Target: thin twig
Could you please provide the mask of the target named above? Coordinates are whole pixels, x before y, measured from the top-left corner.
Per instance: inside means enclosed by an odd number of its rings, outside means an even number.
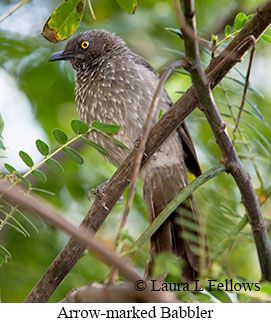
[[[238,115],[237,119],[233,132],[233,141],[232,139],[233,146],[236,139],[236,132],[239,126],[241,118],[241,116],[245,103],[247,92],[249,84],[249,80],[251,71],[252,64],[255,52],[256,46],[256,41],[255,37],[251,36],[250,35],[247,39],[247,42],[251,42],[252,43],[252,47],[250,55],[249,62],[245,83],[242,99]]]
[[[232,55],[225,55],[234,50],[241,42],[251,34],[257,39],[271,23],[271,2],[267,1],[265,4],[258,8],[256,13],[252,18],[229,44],[223,52],[213,59],[207,68],[206,73],[210,81],[211,89],[214,89],[218,84],[247,51],[248,47],[241,47],[232,60]],[[109,210],[105,209],[100,201],[97,197],[92,206],[86,215],[81,225],[85,227],[92,232],[97,232],[113,207],[117,202],[129,184],[131,179],[134,167],[134,163],[137,151],[134,149],[118,169],[103,190],[103,199]],[[72,238],[69,241],[31,291],[26,300],[28,302],[46,302],[50,297],[62,281],[71,270],[80,258],[83,253],[85,248],[78,244]],[[192,85],[173,106],[170,110],[166,112],[156,125],[152,129],[146,144],[146,156],[143,156],[142,167],[169,136],[193,111],[199,104],[195,90]],[[216,73],[212,73],[215,68]],[[219,64],[220,68],[216,69]]]
[[[88,0],[88,3],[91,14],[93,19],[96,20],[96,18],[92,5],[90,0]]]
[[[134,283],[142,279],[132,268],[127,265],[123,259],[115,255],[113,251],[107,248],[101,240],[97,238],[93,239],[93,234],[90,234],[85,228],[81,227],[77,228],[66,220],[63,216],[45,201],[32,195],[31,197],[25,192],[20,191],[16,188],[12,188],[2,181],[0,181],[0,191],[6,200],[13,204],[17,203],[20,207],[32,212],[36,213],[44,219],[63,231],[75,238],[78,243],[85,245],[97,256],[103,260],[107,264],[116,266],[126,279]],[[147,302],[159,302],[168,301],[168,299],[163,297],[163,293],[152,293],[148,288],[144,292],[142,289],[142,295]]]
[[[24,5],[32,1],[33,0],[22,0],[22,1],[15,5],[10,11],[0,18],[0,23],[2,22],[10,16],[16,11],[22,7]]]
[[[182,13],[179,9],[179,7],[178,0],[173,0],[176,16],[180,26],[182,26],[182,29],[185,30],[188,35],[192,38],[197,39],[200,44],[200,45],[211,50],[212,48],[212,47],[209,42],[201,38],[197,35],[196,35],[191,27],[191,26],[188,25]]]

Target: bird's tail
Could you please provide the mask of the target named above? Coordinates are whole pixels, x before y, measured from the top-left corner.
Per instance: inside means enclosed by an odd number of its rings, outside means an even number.
[[[201,270],[207,270],[210,263],[208,246],[207,245],[207,238],[202,227],[196,202],[191,195],[180,207],[176,209],[164,223],[160,227],[151,238],[151,253],[152,261],[158,253],[165,252],[173,253],[182,258],[185,264],[181,267],[182,277],[182,281],[189,282],[195,280]],[[175,196],[181,191],[187,181],[183,168],[182,170],[177,164],[175,167],[151,169],[153,171],[146,175],[144,179],[144,197],[147,205],[150,222],[152,222]],[[153,260],[148,266],[147,273],[151,276]]]

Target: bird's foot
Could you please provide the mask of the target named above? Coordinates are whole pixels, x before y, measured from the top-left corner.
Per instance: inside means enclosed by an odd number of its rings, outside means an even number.
[[[91,200],[92,200],[93,196],[97,196],[98,199],[102,201],[104,208],[108,210],[107,206],[106,206],[102,200],[104,195],[104,189],[107,184],[110,181],[108,180],[103,183],[92,189],[88,192],[88,199]],[[122,194],[119,201],[117,204],[118,205],[122,204],[124,199]]]
[[[138,148],[140,143],[142,139],[142,135],[140,133],[134,143],[134,148]]]
[[[108,209],[104,201],[103,200],[104,192],[103,192],[105,187],[109,180],[108,180],[103,183],[92,189],[88,192],[88,199],[91,200],[92,200],[93,196],[96,196],[101,202],[103,206],[107,211]]]
[[[140,133],[134,143],[134,148],[139,148],[140,143],[142,139],[142,135]],[[144,150],[144,156],[148,156],[147,155]]]
[[[88,199],[91,200],[93,196],[97,196],[100,200],[103,196],[103,191],[105,187],[109,180],[108,180],[94,188],[91,189],[88,193]]]

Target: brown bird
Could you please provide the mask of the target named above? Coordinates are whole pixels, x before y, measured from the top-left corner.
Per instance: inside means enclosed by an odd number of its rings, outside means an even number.
[[[89,125],[94,121],[120,125],[120,131],[114,136],[130,149],[134,148],[136,141],[142,133],[154,93],[159,81],[158,75],[148,62],[128,48],[124,41],[115,35],[104,30],[94,30],[82,33],[68,42],[63,50],[52,55],[48,61],[69,60],[76,73],[76,79],[75,92],[78,111],[82,120]],[[195,150],[189,132],[183,122],[178,129],[169,137],[145,166],[141,173],[144,183],[144,198],[147,205],[149,218],[151,223],[167,205],[188,183],[187,170],[198,177],[201,173]],[[185,204],[173,212],[169,218],[151,238],[151,254],[153,258],[160,252],[173,252],[184,259],[186,264],[182,269],[182,278],[186,281],[192,281],[200,270],[200,252],[207,251],[205,235],[200,232],[198,210],[193,197],[190,197]],[[110,154],[107,158],[116,166],[120,166],[129,153],[98,132],[90,132],[91,138],[104,147]],[[173,105],[165,89],[161,96],[158,110],[153,125],[158,121],[160,110],[167,111]],[[209,264],[209,259],[207,254],[203,263],[205,269]]]

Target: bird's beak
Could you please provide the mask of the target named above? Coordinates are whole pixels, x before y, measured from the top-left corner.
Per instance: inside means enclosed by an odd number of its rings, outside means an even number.
[[[65,60],[70,59],[75,57],[74,53],[64,52],[65,51],[60,51],[55,53],[49,58],[49,62],[50,61]]]

